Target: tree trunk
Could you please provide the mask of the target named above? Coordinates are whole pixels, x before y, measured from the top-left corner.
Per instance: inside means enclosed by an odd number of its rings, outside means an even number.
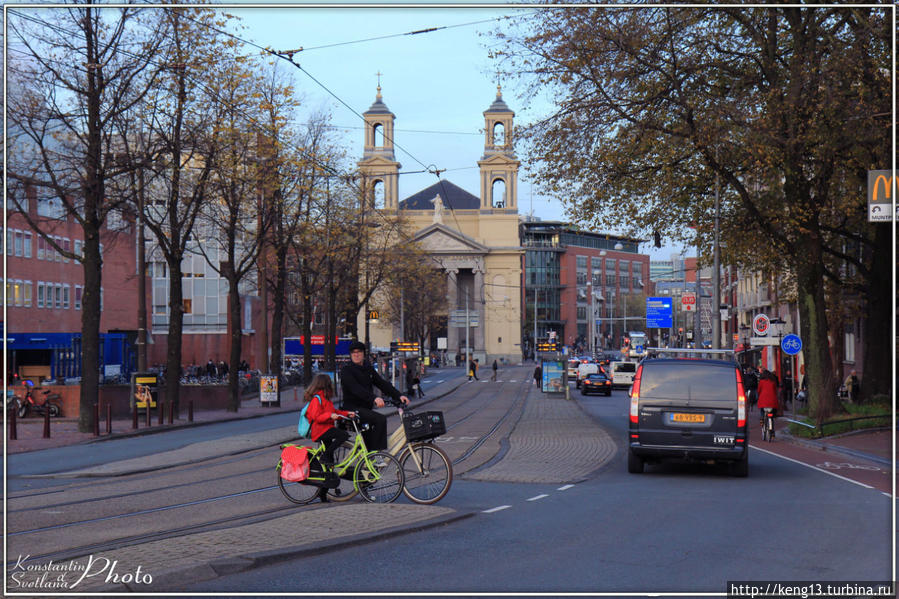
[[[80,432],[90,432],[94,430],[94,420],[96,413],[93,406],[99,399],[99,376],[100,360],[99,356],[101,308],[100,303],[100,292],[102,281],[102,259],[99,249],[99,234],[97,230],[89,230],[86,222],[84,228],[85,238],[83,267],[85,284],[82,299],[82,375],[79,405],[79,416],[78,427]]]
[[[861,387],[861,401],[868,400],[877,395],[891,395],[892,353],[889,327],[882,323],[890,323],[893,313],[893,294],[891,284],[890,270],[893,266],[891,249],[892,237],[891,227],[880,224],[874,224],[877,228],[871,266],[871,276],[867,277],[870,283],[866,291],[867,304],[866,317],[864,321],[864,357]]]
[[[823,283],[824,271],[820,242],[809,241],[807,252],[798,252],[795,269],[797,277],[798,295],[798,303],[808,384],[809,402],[810,413],[820,425],[832,413],[836,388],[828,341],[828,323]]]
[[[229,302],[228,307],[231,324],[230,338],[229,373],[229,395],[227,411],[237,412],[240,406],[239,367],[242,350],[242,341],[241,306],[239,287],[239,281],[233,278],[229,278]]]
[[[279,385],[279,395],[275,405],[280,406],[280,392],[282,380],[282,367],[283,359],[282,350],[283,328],[285,304],[287,269],[287,247],[282,244],[276,249],[276,266],[274,296],[272,300],[273,309],[272,314],[271,329],[272,373],[278,377]]]
[[[166,378],[166,401],[171,401],[176,415],[180,413],[179,402],[182,355],[183,307],[183,287],[181,275],[181,261],[180,257],[168,263],[170,275],[170,287],[169,298],[170,316],[167,341]]]

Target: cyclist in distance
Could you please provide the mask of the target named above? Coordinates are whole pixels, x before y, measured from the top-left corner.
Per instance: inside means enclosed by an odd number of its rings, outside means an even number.
[[[762,425],[764,426],[764,421],[765,407],[776,411],[779,406],[777,395],[777,380],[775,375],[766,369],[761,369],[758,385],[758,404],[760,411],[760,417]]]
[[[385,400],[373,392],[372,387],[376,387],[386,395],[397,401],[408,405],[409,399],[379,375],[365,358],[366,347],[362,342],[354,341],[349,347],[351,361],[342,368],[340,374],[343,393],[342,408],[356,412],[361,421],[370,425],[370,429],[362,433],[367,447],[370,451],[375,450],[383,450],[387,448],[387,417],[373,410],[385,406]]]

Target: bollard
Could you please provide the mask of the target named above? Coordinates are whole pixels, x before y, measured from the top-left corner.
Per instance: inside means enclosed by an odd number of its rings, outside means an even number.
[[[193,422],[193,401],[189,399],[188,404],[188,422]]]
[[[99,408],[99,402],[93,404],[93,434],[96,438],[100,435],[99,422],[100,409]]]
[[[174,416],[174,404],[173,400],[167,401],[168,405],[168,424],[173,424]]]
[[[106,435],[110,435],[112,431],[111,425],[112,415],[112,408],[111,403],[108,402],[106,406]]]
[[[9,419],[10,425],[9,436],[10,440],[17,440],[17,405],[14,403],[10,412]]]
[[[294,402],[299,401],[298,392],[297,388],[295,386],[294,388]]]
[[[138,427],[138,409],[135,402],[132,406],[132,429],[137,429]]]
[[[147,428],[152,426],[151,410],[150,404],[151,404],[150,400],[145,402],[146,408],[146,424]]]
[[[161,400],[157,401],[158,415],[158,425],[163,426],[164,422],[165,402]]]
[[[44,421],[43,434],[43,438],[51,438],[50,429],[50,418],[49,409],[46,409],[44,413]]]

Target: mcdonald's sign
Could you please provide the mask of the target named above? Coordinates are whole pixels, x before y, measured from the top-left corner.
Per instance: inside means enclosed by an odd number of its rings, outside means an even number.
[[[869,170],[868,175],[868,222],[891,222],[893,218],[893,203],[897,198],[897,187],[899,187],[899,175],[894,176],[892,170]]]

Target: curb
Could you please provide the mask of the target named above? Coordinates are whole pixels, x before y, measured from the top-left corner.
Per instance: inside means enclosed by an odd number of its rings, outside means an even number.
[[[892,467],[892,461],[873,454],[847,448],[821,441],[799,438],[792,435],[786,428],[780,431],[783,439],[788,442],[805,448],[841,454],[878,463],[885,466]]]
[[[406,527],[401,525],[365,533],[342,537],[329,542],[319,543],[309,543],[265,551],[219,558],[178,569],[166,571],[154,576],[165,581],[157,584],[145,585],[118,584],[92,589],[92,592],[103,592],[120,591],[124,588],[129,592],[169,592],[177,590],[188,584],[215,579],[221,577],[294,559],[331,552],[354,546],[359,546],[385,539],[398,537],[410,533],[429,529],[473,517],[477,512],[470,511],[443,515]]]

